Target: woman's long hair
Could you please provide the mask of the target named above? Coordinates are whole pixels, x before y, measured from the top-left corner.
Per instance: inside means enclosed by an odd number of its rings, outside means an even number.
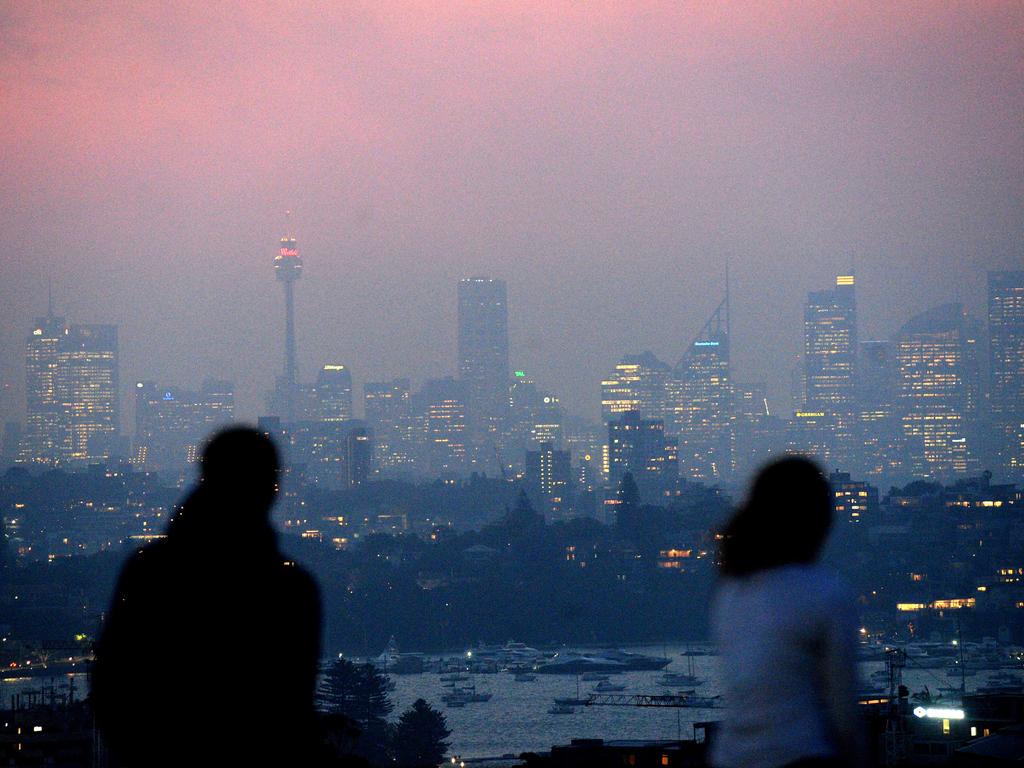
[[[831,528],[832,510],[829,485],[820,469],[807,458],[793,457],[773,462],[762,469],[755,480],[745,505],[740,508],[723,530],[719,550],[720,569],[724,577],[745,578],[761,571],[792,564],[809,563],[816,560]]]

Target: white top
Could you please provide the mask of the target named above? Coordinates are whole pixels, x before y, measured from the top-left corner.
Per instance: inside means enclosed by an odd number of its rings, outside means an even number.
[[[859,717],[856,702],[856,615],[852,595],[840,579],[819,565],[794,565],[756,573],[745,579],[723,578],[712,606],[712,626],[720,651],[725,700],[724,720],[713,748],[712,763],[718,768],[778,768],[801,758],[849,755],[858,740]]]

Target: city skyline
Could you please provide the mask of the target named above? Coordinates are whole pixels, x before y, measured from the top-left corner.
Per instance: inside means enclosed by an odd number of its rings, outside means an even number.
[[[962,302],[980,316],[985,300],[984,270],[1015,268],[1021,260],[1024,89],[1019,78],[1024,8],[988,3],[891,7],[752,4],[742,12],[705,7],[595,8],[527,3],[508,8],[350,6],[326,11],[240,9],[231,20],[210,9],[94,9],[74,15],[55,8],[11,8],[5,16],[2,105],[20,118],[5,127],[0,218],[10,236],[0,267],[0,407],[6,419],[22,411],[21,339],[25,323],[42,314],[47,279],[52,276],[61,315],[119,325],[123,380],[219,377],[237,381],[239,415],[254,418],[281,367],[280,335],[265,322],[280,317],[280,287],[267,283],[266,264],[291,208],[307,277],[296,285],[300,372],[329,360],[351,365],[357,382],[408,376],[421,381],[450,365],[455,309],[446,298],[455,279],[482,273],[507,281],[514,313],[509,329],[513,367],[546,372],[540,386],[560,394],[568,411],[593,415],[597,381],[622,354],[646,349],[672,361],[714,308],[729,260],[734,294],[732,366],[743,380],[764,380],[774,402],[788,394],[788,375],[802,346],[798,324],[804,296],[854,265],[862,339],[887,338],[909,317],[943,302]],[[272,41],[289,49],[288,64],[253,55]]]
[[[858,341],[855,275],[836,275],[833,288],[809,291],[804,307],[804,354],[794,370],[794,408],[771,405],[763,383],[738,380],[731,367],[730,289],[673,367],[648,352],[624,355],[600,383],[603,427],[567,414],[557,393],[541,390],[525,370],[509,370],[507,286],[504,281],[478,276],[457,282],[459,329],[455,341],[459,374],[426,379],[415,392],[407,379],[364,384],[365,421],[356,419],[350,366],[325,362],[310,384],[294,378],[292,296],[286,291],[284,334],[286,376],[268,393],[260,427],[275,435],[299,472],[309,471],[324,483],[357,485],[373,477],[457,478],[479,473],[518,478],[536,448],[562,449],[583,475],[604,478],[606,490],[615,488],[628,471],[650,492],[671,494],[677,482],[735,483],[774,455],[806,454],[828,466],[876,479],[954,477],[987,467],[1016,477],[1024,463],[1024,416],[1016,399],[1024,373],[1024,270],[987,272],[988,310],[984,323],[970,316],[959,303],[941,304],[907,319],[891,339]],[[49,305],[47,317],[37,319],[25,344],[28,419],[23,431],[16,424],[5,430],[4,445],[20,440],[17,460],[31,464],[82,464],[99,459],[126,459],[137,467],[186,471],[206,432],[235,416],[234,382],[205,382],[202,394],[140,381],[135,386],[135,435],[121,433],[117,327],[66,324]],[[288,239],[288,258],[298,258],[293,239]],[[657,442],[637,441],[639,434],[659,435]],[[992,358],[992,370],[984,371],[984,357]]]
[[[178,387],[196,387],[205,379],[222,379],[234,382],[240,392],[248,392],[249,404],[238,409],[237,416],[244,421],[255,423],[257,418],[274,410],[272,401],[275,388],[283,380],[281,359],[286,357],[286,328],[280,318],[286,313],[278,293],[278,308],[262,319],[263,331],[273,356],[277,358],[276,367],[270,370],[253,370],[236,378],[219,375],[216,370],[179,369],[180,373],[160,376],[127,361],[123,352],[120,356],[122,407],[129,407],[121,414],[128,424],[131,420],[131,396],[136,382],[159,379]],[[733,380],[765,384],[772,405],[783,410],[797,410],[804,404],[800,398],[806,398],[806,383],[802,380],[794,385],[793,374],[805,369],[806,315],[808,295],[828,293],[821,286],[832,284],[841,274],[826,275],[822,284],[810,286],[798,303],[788,314],[795,316],[795,325],[790,329],[773,326],[773,330],[791,336],[796,348],[792,357],[786,360],[787,369],[751,374],[747,368],[732,364]],[[467,279],[459,277],[449,288],[449,301],[451,308],[450,336],[438,335],[442,344],[447,346],[447,355],[437,361],[438,367],[426,370],[420,375],[412,375],[408,369],[398,369],[379,374],[363,369],[356,360],[334,363],[312,352],[301,353],[296,368],[305,371],[321,371],[325,365],[340,365],[351,372],[353,393],[361,393],[364,385],[396,378],[408,378],[414,383],[422,383],[440,376],[459,376],[457,306],[456,287]],[[598,371],[593,380],[587,382],[588,392],[557,392],[571,415],[597,421],[603,417],[601,382],[608,377],[608,371],[622,364],[624,359],[651,353],[659,362],[663,359],[670,361],[683,357],[693,342],[693,329],[700,327],[698,322],[693,328],[680,330],[678,347],[659,352],[654,352],[651,345],[645,345],[645,337],[638,338],[634,346],[624,349],[605,360],[587,365],[585,369]],[[24,381],[25,369],[23,342],[26,325],[23,324],[15,351],[19,358],[15,372],[21,381],[4,380],[3,421],[26,421]],[[976,322],[984,326],[988,308],[988,273],[1008,270],[993,268],[978,272],[974,281],[981,283],[976,306],[949,299],[922,306],[920,313],[945,304],[962,304],[966,313]],[[509,340],[509,365],[520,370],[527,370],[546,390],[557,391],[549,382],[555,378],[551,371],[544,371],[518,364],[515,338]],[[859,343],[892,341],[912,315],[908,311],[888,332],[874,335],[867,334],[858,326]],[[302,322],[304,312],[315,312],[317,308],[301,307],[296,312],[298,347],[302,348],[308,324]],[[730,354],[742,360],[750,356],[743,339],[736,340],[730,332]],[[123,338],[125,331],[122,325],[104,321],[102,312],[93,311],[87,314],[93,324],[118,325],[119,338]],[[859,277],[856,278],[858,300],[872,301]],[[52,303],[58,299],[51,299],[50,312],[60,319],[67,314],[59,305],[55,310]],[[360,415],[362,398],[353,396],[353,415]],[[48,315],[38,312],[27,318],[28,325],[41,320]],[[198,343],[193,346],[191,357],[200,357],[204,352]],[[739,304],[743,313],[744,297],[734,297],[734,305]],[[269,382],[262,390],[254,391],[255,382]],[[511,326],[519,320],[513,311],[507,320]],[[989,366],[987,348],[981,352],[986,358],[984,365]],[[486,278],[504,284],[510,281],[498,278]],[[135,370],[139,375],[124,375],[125,370]],[[515,301],[515,283],[509,291]],[[723,272],[721,291],[725,291],[725,276]],[[296,383],[299,388],[304,384],[300,375]],[[716,310],[713,305],[706,315],[713,315]],[[857,323],[865,319],[858,312]],[[660,335],[656,330],[652,330],[651,337]],[[752,338],[749,343],[756,344],[758,339]],[[307,374],[310,383],[315,380]]]

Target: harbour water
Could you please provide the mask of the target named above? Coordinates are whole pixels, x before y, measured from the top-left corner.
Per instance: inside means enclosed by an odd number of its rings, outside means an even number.
[[[530,682],[517,682],[512,673],[474,674],[458,685],[475,685],[477,692],[493,694],[489,701],[470,703],[458,708],[445,705],[441,697],[447,691],[438,672],[392,676],[393,719],[420,697],[445,713],[451,732],[451,753],[463,757],[497,757],[529,751],[541,751],[576,738],[631,739],[671,739],[693,737],[693,723],[721,718],[722,709],[686,708],[643,708],[632,706],[608,706],[574,707],[572,714],[549,714],[554,698],[574,698],[577,693],[577,677],[570,675],[538,675]],[[671,664],[663,671],[630,672],[609,676],[612,683],[625,686],[621,694],[669,694],[681,688],[696,690],[699,696],[715,696],[721,693],[719,657],[714,655],[692,656],[694,674],[706,681],[698,686],[663,687],[659,682],[666,672],[689,673],[689,659],[681,654],[690,647],[682,645],[661,645],[629,649],[638,653],[671,658]],[[913,693],[927,687],[936,696],[939,688],[959,685],[959,680],[951,680],[944,669],[919,669],[909,665],[904,673],[904,682]],[[6,706],[12,695],[49,686],[52,682],[43,678],[0,680],[0,693]],[[886,688],[876,673],[886,668],[882,661],[862,662],[860,668],[864,691]],[[986,683],[988,673],[982,672],[966,679],[968,691]],[[88,691],[85,674],[75,674],[76,695],[82,697]],[[596,683],[579,681],[579,692],[583,699],[594,690]],[[212,691],[211,681],[196,680],[196,687]],[[67,680],[54,681],[59,695]]]

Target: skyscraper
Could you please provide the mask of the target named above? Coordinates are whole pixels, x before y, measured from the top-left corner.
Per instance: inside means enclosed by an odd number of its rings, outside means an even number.
[[[428,380],[414,398],[413,411],[419,415],[423,431],[421,435],[423,451],[421,465],[428,476],[460,475],[466,468],[466,399],[464,383],[449,377],[440,379]]]
[[[330,363],[322,366],[315,383],[311,384],[297,385],[296,392],[295,419],[300,420],[334,422],[348,421],[353,418],[351,373],[344,364]]]
[[[806,395],[803,409],[833,411],[850,409],[854,400],[855,373],[857,350],[856,308],[853,275],[845,275],[836,277],[836,286],[832,289],[809,293],[804,315],[804,357],[806,376]]]
[[[625,355],[616,365],[615,369],[601,381],[601,403],[603,420],[607,422],[626,412],[636,410],[648,418],[663,418],[665,409],[666,385],[670,372],[670,367],[648,351],[638,354]]]
[[[856,391],[856,370],[858,350],[854,275],[841,275],[836,277],[834,289],[809,292],[804,315],[804,381],[806,389],[800,413],[823,413],[815,425],[823,431],[826,456],[820,457],[843,466],[848,465],[855,453]]]
[[[148,468],[163,470],[182,470],[198,460],[203,443],[219,428],[231,423],[234,415],[234,386],[229,382],[207,380],[200,391],[193,391],[171,386],[158,386],[152,382],[137,382],[135,386],[135,416],[136,422],[133,462]]]
[[[564,420],[565,416],[558,397],[553,393],[541,391],[533,380],[523,370],[516,370],[509,389],[509,407],[501,444],[503,459],[518,467],[526,451],[535,449],[544,442],[552,442],[556,447],[561,445]]]
[[[296,346],[294,320],[294,283],[300,278],[303,266],[294,237],[287,235],[281,239],[278,253],[274,260],[275,275],[284,287],[285,301],[285,358],[283,378],[278,382],[277,405],[282,410],[284,418],[289,422],[294,421],[296,416],[296,387],[297,381]]]
[[[410,383],[408,379],[396,379],[385,382],[367,382],[364,386],[364,405],[366,421],[376,435],[376,451],[378,464],[385,470],[410,470],[413,464],[412,449],[412,421],[410,411]]]
[[[964,313],[960,304],[947,304],[929,310],[911,319],[901,330],[896,341],[897,392],[897,407],[906,447],[907,468],[915,477],[943,477],[968,470],[970,454],[963,418],[969,402],[968,370]]]
[[[54,316],[51,308],[46,317],[37,319],[28,337],[26,345],[26,398],[27,402],[26,425],[19,452],[19,462],[26,463],[53,464],[61,457],[63,438],[63,409],[57,395],[57,377],[59,365],[59,346],[66,332],[64,318]]]
[[[683,477],[712,480],[731,476],[735,468],[733,391],[730,370],[728,297],[721,302],[677,365],[667,385],[666,417],[670,433],[678,436],[679,468]]]
[[[547,441],[539,444],[538,449],[525,452],[525,481],[531,492],[547,514],[558,516],[566,511],[570,503],[569,495],[571,491],[570,485],[572,480],[570,459],[568,451],[557,450],[552,442]]]
[[[663,420],[657,419],[644,419],[638,411],[629,411],[608,423],[609,487],[617,488],[625,473],[631,472],[637,485],[644,488],[660,487],[669,477],[675,477],[677,470],[674,447],[666,439]]]
[[[990,345],[990,401],[1000,463],[1002,467],[1018,476],[1024,473],[1024,270],[993,272],[988,273],[988,318]]]
[[[467,434],[470,443],[479,454],[481,449],[488,450],[499,432],[508,407],[509,359],[507,289],[504,281],[485,277],[461,279],[458,285],[458,351],[459,377],[465,385]]]
[[[897,373],[896,346],[893,342],[885,340],[871,340],[860,343],[856,388],[857,420],[856,432],[857,438],[854,467],[871,477],[890,476],[900,469],[900,425],[896,408],[896,393]]]
[[[58,344],[58,363],[56,379],[56,395],[62,411],[62,425],[61,456],[64,460],[76,462],[106,459],[110,454],[110,446],[119,433],[119,383],[117,327],[113,325],[71,325]]]

